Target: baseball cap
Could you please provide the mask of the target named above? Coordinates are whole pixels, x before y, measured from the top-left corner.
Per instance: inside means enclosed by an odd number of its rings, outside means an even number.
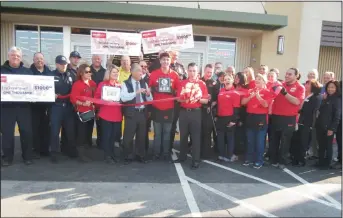
[[[66,57],[62,55],[58,55],[55,60],[55,63],[63,65],[66,65],[67,63],[67,58]]]
[[[78,51],[73,51],[70,53],[70,57],[76,57],[81,58],[81,57]]]

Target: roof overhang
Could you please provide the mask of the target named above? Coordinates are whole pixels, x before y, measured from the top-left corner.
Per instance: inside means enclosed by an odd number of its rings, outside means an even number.
[[[240,12],[200,9],[177,7],[123,3],[111,2],[24,2],[17,2],[1,1],[1,11],[8,13],[31,14],[40,15],[58,16],[62,15],[72,17],[81,17],[107,19],[121,19],[137,21],[159,22],[200,25],[248,29],[269,30],[275,30],[287,26],[287,16],[263,14]]]

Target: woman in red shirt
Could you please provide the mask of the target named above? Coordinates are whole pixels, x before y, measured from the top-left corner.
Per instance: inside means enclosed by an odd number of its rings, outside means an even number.
[[[216,127],[217,133],[217,141],[219,153],[218,160],[227,162],[231,162],[235,161],[235,156],[233,155],[234,149],[234,136],[235,128],[237,120],[238,113],[238,109],[240,106],[240,95],[234,91],[233,81],[235,81],[231,75],[226,75],[224,78],[225,87],[221,89],[217,99],[218,106]],[[227,143],[227,146],[224,145]]]
[[[248,88],[251,89],[255,88],[255,78],[254,71],[252,67],[246,67],[243,71],[244,74],[246,75],[247,79]]]
[[[96,87],[96,83],[90,79],[92,74],[90,67],[86,64],[81,64],[77,71],[77,81],[73,84],[70,96],[70,102],[74,105],[76,112],[81,113],[79,114],[90,111],[94,111],[94,105],[89,101],[83,101],[78,99],[79,96],[88,97],[93,98]],[[92,144],[92,135],[94,123],[94,118],[86,122],[82,122],[79,118],[78,120],[77,127],[77,133],[76,138],[77,146],[83,146],[86,144],[90,147]],[[83,158],[83,154],[79,157]],[[84,158],[85,161],[88,158]]]
[[[245,158],[245,161],[243,165],[248,166],[254,163],[254,168],[259,169],[263,164],[263,158],[265,139],[268,123],[267,119],[268,115],[268,108],[273,97],[272,93],[266,88],[267,78],[259,73],[256,77],[256,86],[254,89],[250,89],[248,94],[242,99],[241,104],[246,105],[247,109],[246,130],[248,142],[247,145],[247,150]]]
[[[101,131],[100,135],[101,141],[101,146],[104,151],[104,156],[105,162],[111,164],[115,163],[119,161],[114,152],[114,145],[116,137],[120,134],[121,129],[122,113],[121,106],[97,105],[99,109],[98,115],[100,119]],[[119,78],[119,69],[116,65],[112,65],[107,68],[104,78],[104,81],[99,84],[95,94],[95,98],[101,99],[105,101],[115,102],[119,103],[120,99],[120,93],[121,85],[118,80]]]

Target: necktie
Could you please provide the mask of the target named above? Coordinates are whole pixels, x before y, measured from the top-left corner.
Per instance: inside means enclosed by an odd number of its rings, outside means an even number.
[[[139,93],[137,94],[136,95],[136,103],[141,103],[140,93]],[[140,82],[136,81],[136,91],[140,90],[139,89],[139,83]],[[139,105],[138,107],[140,107]]]

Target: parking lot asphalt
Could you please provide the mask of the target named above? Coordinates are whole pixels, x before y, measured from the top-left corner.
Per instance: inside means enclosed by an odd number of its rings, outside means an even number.
[[[41,158],[32,165],[26,167],[21,161],[20,142],[16,136],[15,162],[11,167],[1,168],[1,216],[6,217],[20,216],[33,217],[53,216],[58,217],[73,216],[80,217],[85,216],[98,217],[102,216],[121,217],[135,216],[158,217],[203,217],[207,216],[218,217],[299,217],[341,217],[341,170],[317,170],[310,165],[299,168],[289,166],[283,170],[266,165],[259,169],[242,166],[242,160],[232,163],[219,163],[214,160],[203,160],[199,168],[195,170],[190,169],[191,159],[181,164],[174,164],[164,161],[156,161],[145,164],[134,162],[129,165],[125,165],[121,162],[114,165],[108,165],[103,162],[103,152],[95,148],[88,150],[88,155],[92,158],[92,162],[82,163],[64,156],[59,164],[51,164],[48,158]],[[173,158],[179,153],[177,144],[174,151]]]

